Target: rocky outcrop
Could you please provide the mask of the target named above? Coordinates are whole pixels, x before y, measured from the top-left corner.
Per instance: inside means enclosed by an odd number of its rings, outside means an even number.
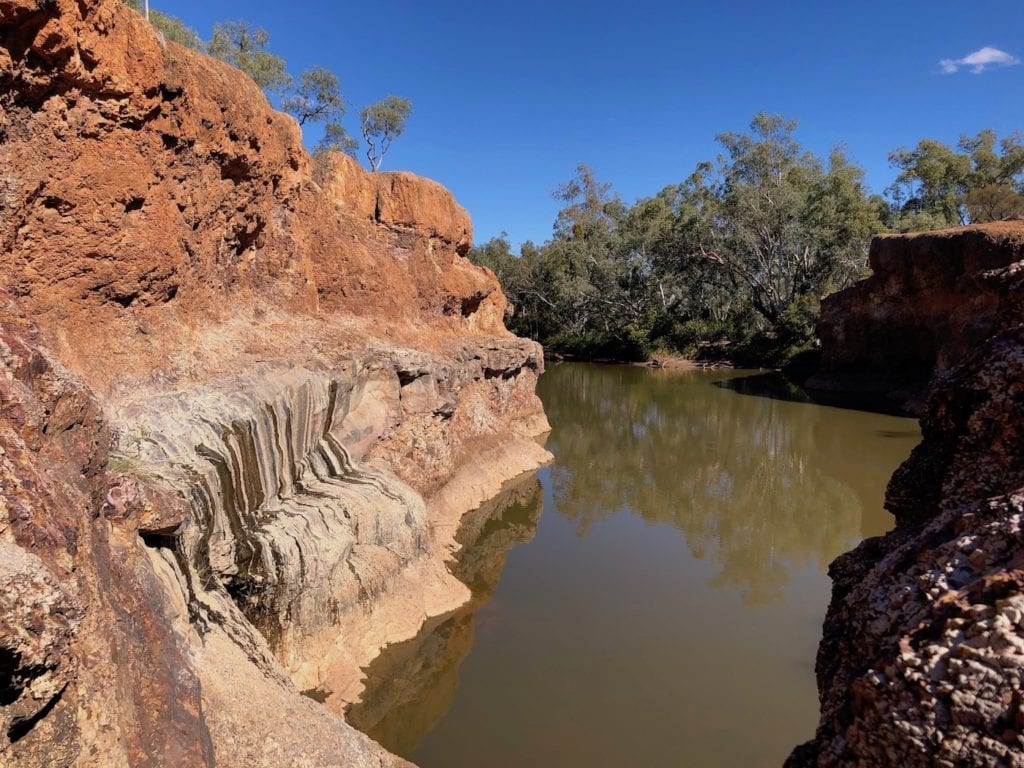
[[[110,765],[157,765],[160,754],[186,765],[213,765],[210,738],[201,716],[199,682],[188,660],[184,641],[172,631],[165,612],[168,601],[147,562],[134,517],[112,522],[105,513],[107,447],[111,434],[98,404],[79,379],[53,359],[34,339],[26,320],[7,306],[0,308],[0,508],[6,513],[0,523],[0,753],[8,765],[42,766],[88,764],[106,755]],[[125,663],[139,670],[131,676],[118,670]],[[135,723],[132,728],[117,728],[122,721]]]
[[[20,766],[401,765],[338,716],[361,691],[360,671],[386,643],[413,636],[427,616],[454,609],[470,591],[446,569],[459,516],[498,491],[503,481],[547,459],[534,437],[547,427],[534,386],[544,363],[538,345],[511,336],[502,324],[505,302],[493,274],[461,258],[471,239],[470,218],[442,186],[406,173],[370,175],[345,156],[309,159],[294,120],[273,110],[249,78],[220,62],[168,42],[118,0],[0,0],[0,282],[9,293],[0,304],[0,761]],[[316,689],[326,705],[299,693]]]
[[[936,373],[946,372],[992,335],[1024,321],[1022,290],[1024,251],[1024,222],[1002,222],[920,234],[876,236],[868,253],[872,276],[824,299],[817,331],[822,344],[819,370],[805,383],[808,388],[844,392],[871,392],[884,395],[914,413],[920,413],[928,383]]]
[[[997,335],[966,358],[935,385],[922,420],[924,440],[890,481],[886,504],[896,517],[896,529],[885,537],[870,539],[832,563],[833,595],[816,664],[823,713],[815,740],[798,749],[789,760],[790,766],[839,765],[970,766],[1024,765],[1024,557],[1024,458],[1024,326]]]

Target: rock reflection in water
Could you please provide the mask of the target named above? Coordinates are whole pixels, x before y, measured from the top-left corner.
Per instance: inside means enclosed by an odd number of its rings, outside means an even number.
[[[509,549],[533,538],[542,508],[541,486],[536,473],[531,473],[506,486],[500,495],[464,517],[456,538],[462,546],[452,567],[453,573],[471,588],[471,601],[451,614],[429,620],[415,638],[389,647],[367,670],[366,688],[362,701],[349,709],[346,716],[348,721],[397,754],[409,757],[422,739],[450,708],[456,694],[459,666],[472,647],[474,635],[474,613],[490,597],[498,583]]]
[[[651,371],[633,367],[555,365],[542,380],[541,393],[554,430],[547,446],[558,458],[552,470],[557,511],[575,521],[581,536],[593,525],[625,509],[640,515],[647,523],[673,525],[684,534],[691,554],[718,566],[712,586],[739,589],[748,605],[766,604],[780,599],[791,568],[816,564],[821,568],[863,537],[884,533],[892,523],[881,507],[886,478],[917,442],[917,429],[906,419],[794,402],[800,398],[745,397],[708,384],[749,374],[730,371]],[[881,432],[894,438],[879,445]]]

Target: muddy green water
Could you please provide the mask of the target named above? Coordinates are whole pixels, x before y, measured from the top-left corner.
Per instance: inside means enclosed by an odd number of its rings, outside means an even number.
[[[508,486],[503,495],[466,517],[459,536],[465,548],[455,571],[473,588],[474,600],[462,610],[430,622],[415,640],[390,647],[369,669],[365,702],[351,709],[349,719],[393,751],[423,766],[442,768],[524,766],[779,766],[792,747],[812,736],[818,715],[813,663],[830,590],[828,562],[864,537],[884,533],[892,522],[881,506],[887,479],[920,438],[914,420],[746,394],[758,390],[742,372],[672,372],[620,366],[552,365],[538,387],[553,429],[547,443],[556,463]]]

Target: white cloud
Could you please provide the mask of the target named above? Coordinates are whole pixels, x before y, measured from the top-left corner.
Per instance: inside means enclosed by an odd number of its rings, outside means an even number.
[[[961,67],[969,67],[974,74],[978,74],[990,67],[1001,67],[1017,65],[1021,63],[1020,59],[1002,50],[990,46],[986,46],[959,59],[944,59],[939,62],[942,72],[946,74],[956,73]]]

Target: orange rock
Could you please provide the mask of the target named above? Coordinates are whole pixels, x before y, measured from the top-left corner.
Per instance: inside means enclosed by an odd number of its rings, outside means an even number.
[[[544,365],[539,345],[512,336],[502,324],[506,302],[492,273],[463,259],[473,237],[469,217],[442,185],[407,173],[368,174],[349,158],[310,159],[293,118],[275,111],[252,80],[223,62],[160,39],[148,23],[118,0],[0,0],[0,284],[14,299],[0,303],[0,498],[6,563],[28,563],[0,574],[0,581],[25,588],[0,598],[0,622],[41,615],[48,600],[69,615],[46,624],[39,638],[0,636],[0,651],[25,654],[25,686],[1,693],[0,763],[23,765],[242,765],[404,765],[314,701],[301,697],[287,674],[319,674],[319,660],[350,679],[392,632],[413,633],[430,605],[445,611],[467,591],[445,570],[458,514],[547,456],[530,437],[547,426],[533,386]],[[343,647],[342,624],[362,639],[356,649]],[[374,602],[374,627],[366,628],[363,600]],[[443,491],[444,504],[425,505],[426,491]],[[317,627],[287,626],[299,613]],[[346,483],[348,471],[373,481]],[[386,590],[406,584],[390,604]],[[308,499],[304,483],[323,484]],[[323,656],[308,642],[323,638]]]
[[[1002,222],[915,234],[878,236],[872,241],[869,257],[872,276],[824,299],[817,332],[822,341],[821,369],[806,383],[813,388],[890,393],[896,401],[909,401],[910,410],[919,411],[922,406],[921,395],[934,374],[947,371],[994,334],[1024,321],[1024,302],[1021,298],[1020,262],[1024,257],[1024,222]]]

